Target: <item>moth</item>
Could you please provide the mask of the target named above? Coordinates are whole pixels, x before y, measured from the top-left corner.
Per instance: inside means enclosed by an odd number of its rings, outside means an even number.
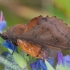
[[[1,34],[0,35],[3,39],[11,41],[14,45],[17,45],[21,47],[23,51],[27,52],[27,53],[36,58],[38,58],[42,59],[46,57],[48,58],[49,57],[56,57],[59,50],[60,51],[70,49],[70,28],[61,20],[56,18],[55,16],[53,17],[45,16],[47,17],[39,16],[37,17],[36,17],[30,20],[28,24],[18,24],[12,27],[11,27],[5,32]]]

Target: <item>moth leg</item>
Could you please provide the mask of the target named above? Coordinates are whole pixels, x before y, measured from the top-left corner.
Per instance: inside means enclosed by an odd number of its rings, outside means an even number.
[[[15,48],[14,46],[14,51],[13,49],[12,56],[14,54]]]
[[[29,56],[29,54],[26,55]]]
[[[15,51],[18,53],[17,47],[14,47],[12,54],[13,55]]]

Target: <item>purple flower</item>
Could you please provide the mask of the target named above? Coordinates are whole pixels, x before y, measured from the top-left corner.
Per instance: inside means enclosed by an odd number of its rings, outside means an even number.
[[[3,44],[5,47],[17,52],[18,52],[17,48],[18,47],[12,44],[14,43],[12,43],[8,40],[6,40]]]
[[[70,67],[70,55],[63,56],[62,52],[59,52],[58,55],[58,65],[62,64],[63,66],[68,65],[66,66]]]
[[[3,31],[7,26],[7,24],[5,20],[4,21],[4,17],[2,11],[0,13],[0,33],[4,32]]]
[[[44,61],[40,59],[41,60],[38,60],[35,62],[31,64],[31,66],[32,70],[37,70],[42,69],[43,70],[47,70],[47,68]],[[53,67],[54,64],[54,58],[50,58],[48,61]]]
[[[58,65],[63,64],[63,54],[60,52],[58,52]]]

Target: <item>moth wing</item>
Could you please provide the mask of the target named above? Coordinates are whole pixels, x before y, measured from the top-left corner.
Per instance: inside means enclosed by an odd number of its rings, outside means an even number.
[[[27,23],[27,27],[26,31],[29,31],[33,29],[38,23],[37,23],[40,18],[41,20],[42,16],[41,15],[37,17],[36,17],[29,21],[28,25]]]
[[[41,46],[48,47],[46,46],[51,46],[56,47],[62,49],[70,49],[70,30],[68,26],[61,20],[60,20],[55,17],[44,17],[40,18],[37,22],[39,24],[34,27],[34,28],[27,32],[21,35],[20,39],[24,39],[24,40],[32,42]]]
[[[17,42],[17,43],[23,51],[24,51],[34,57],[38,58],[42,58],[43,56],[42,55],[44,54],[40,53],[41,51],[41,47],[38,45],[31,43],[28,42],[23,40],[18,39]]]

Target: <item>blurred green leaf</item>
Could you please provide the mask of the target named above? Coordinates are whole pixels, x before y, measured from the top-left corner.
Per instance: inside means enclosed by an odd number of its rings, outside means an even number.
[[[15,52],[14,51],[13,56],[15,60],[18,64],[20,67],[24,69],[26,66],[27,68],[27,63],[25,59],[19,54]],[[12,54],[13,51],[9,49],[8,49]]]

